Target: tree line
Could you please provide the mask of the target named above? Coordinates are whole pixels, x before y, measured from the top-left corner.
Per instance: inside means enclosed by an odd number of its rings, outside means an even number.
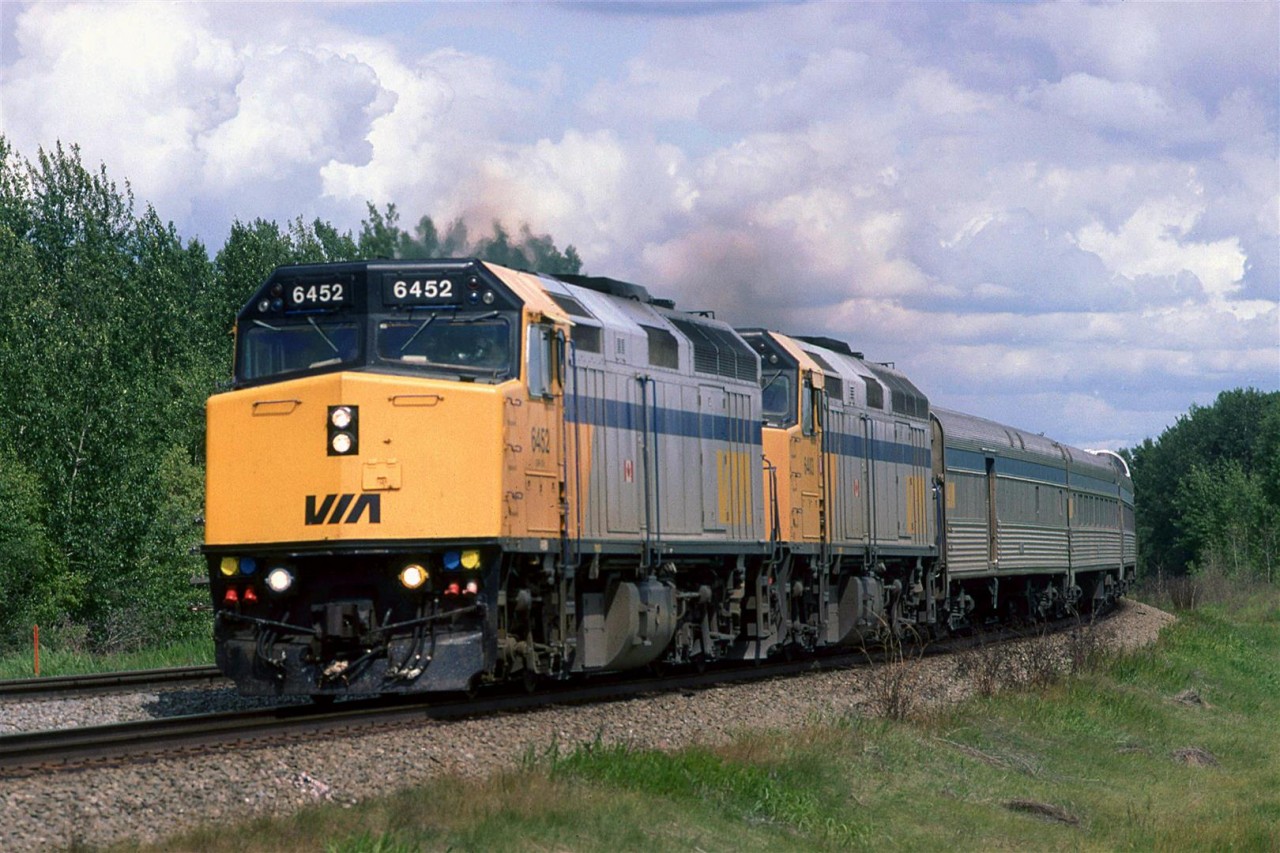
[[[77,148],[59,146],[26,160],[0,134],[0,603],[0,653],[26,641],[33,623],[55,644],[99,650],[127,649],[150,639],[207,635],[208,617],[191,609],[205,594],[190,581],[205,571],[199,555],[204,463],[203,401],[230,380],[232,354],[231,324],[239,308],[275,265],[371,258],[477,256],[509,266],[553,273],[579,273],[583,264],[576,251],[524,226],[514,236],[498,224],[474,239],[460,220],[439,229],[428,215],[406,230],[394,205],[369,207],[358,233],[344,232],[323,221],[235,222],[224,244],[213,254],[199,240],[185,240],[148,204],[139,209],[127,184],[119,188],[104,168],[87,168]],[[1275,581],[1280,520],[1280,394],[1248,390],[1225,391],[1211,407],[1195,407],[1159,437],[1126,451],[1136,486],[1140,559],[1145,573],[1182,574],[1209,569]]]
[[[1136,517],[1140,563],[1146,573],[1176,576],[1200,572],[1214,572],[1243,580],[1280,581],[1280,392],[1265,393],[1252,388],[1223,391],[1209,407],[1194,406],[1159,436],[1124,452],[1131,465],[1137,504]]]
[[[190,610],[205,594],[190,581],[205,571],[197,554],[203,498],[204,400],[229,382],[232,354],[231,327],[238,309],[276,265],[371,258],[477,256],[509,266],[552,273],[579,273],[583,264],[572,246],[559,250],[552,239],[525,226],[514,236],[496,222],[490,232],[473,237],[459,219],[441,229],[426,215],[410,230],[401,227],[396,206],[373,207],[355,235],[323,222],[235,222],[223,246],[213,253],[198,240],[185,240],[148,204],[139,209],[127,184],[118,187],[104,168],[86,168],[76,147],[59,146],[26,160],[0,135],[0,603],[0,651],[28,641],[34,623],[51,642],[89,649],[126,649],[153,637],[208,634],[207,616]]]

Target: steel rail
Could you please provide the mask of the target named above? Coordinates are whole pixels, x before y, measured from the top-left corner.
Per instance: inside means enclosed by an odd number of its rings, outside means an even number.
[[[53,676],[0,680],[0,701],[16,698],[54,698],[138,689],[153,686],[159,688],[202,682],[215,682],[225,679],[215,666],[190,666],[81,675]]]
[[[223,712],[65,729],[36,731],[0,736],[0,776],[25,775],[35,769],[48,772],[145,755],[195,749],[242,748],[257,740],[303,736],[357,727],[363,730],[428,720],[443,721],[502,713],[527,712],[550,706],[622,701],[636,696],[711,687],[782,676],[823,668],[824,664],[808,658],[802,661],[785,661],[670,676],[627,677],[626,673],[604,675],[541,692],[527,693],[513,689],[475,697],[403,696],[352,700],[330,705],[288,705],[250,711]],[[866,657],[849,655],[850,663],[864,662]]]
[[[290,705],[247,711],[224,712],[0,736],[0,778],[122,762],[133,757],[179,751],[243,748],[264,740],[312,736],[338,730],[370,730],[398,725],[535,711],[547,707],[625,701],[642,696],[707,689],[810,673],[835,671],[905,658],[906,650],[859,649],[834,651],[792,660],[780,659],[750,663],[727,661],[699,672],[691,668],[668,674],[653,674],[637,678],[634,673],[602,674],[528,693],[508,685],[470,697],[454,695],[411,695],[348,700],[331,705]],[[910,656],[954,653],[992,642],[1005,642],[1065,630],[1083,624],[1071,618],[1040,626],[1032,633],[1007,629],[983,635],[956,637],[912,648]]]

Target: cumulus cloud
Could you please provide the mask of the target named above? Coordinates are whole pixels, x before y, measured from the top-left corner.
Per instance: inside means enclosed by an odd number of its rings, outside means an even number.
[[[1127,276],[1164,276],[1173,278],[1184,272],[1193,275],[1200,283],[1205,297],[1215,306],[1224,303],[1241,288],[1246,258],[1236,237],[1208,242],[1199,242],[1187,238],[1202,213],[1202,207],[1177,198],[1147,199],[1114,234],[1094,222],[1077,232],[1077,241],[1081,248],[1096,255],[1112,270]]]
[[[313,203],[298,207],[298,200],[318,193],[321,169],[334,161],[359,162],[370,158],[367,136],[372,120],[388,107],[390,99],[367,64],[314,45],[293,46],[283,41],[257,40],[224,29],[204,5],[143,3],[34,4],[16,16],[17,59],[0,70],[6,135],[23,151],[52,146],[56,140],[79,144],[87,159],[107,162],[115,174],[125,174],[139,193],[192,231],[208,223],[200,217],[211,211],[242,216],[286,217],[316,211]],[[212,230],[224,233],[228,223],[219,223]]]
[[[818,3],[702,6],[691,16],[681,6],[431,6],[245,5],[74,3],[6,7],[0,99],[5,135],[25,154],[60,139],[75,142],[186,230],[216,241],[232,218],[319,216],[356,228],[367,200],[474,226],[529,224],[579,248],[591,272],[636,280],[690,308],[709,308],[736,322],[841,336],[873,357],[895,361],[939,401],[1079,443],[1123,444],[1158,432],[1173,415],[1229,386],[1280,386],[1280,177],[1277,172],[1280,101],[1280,8],[1273,4],[1063,4],[886,6]]]

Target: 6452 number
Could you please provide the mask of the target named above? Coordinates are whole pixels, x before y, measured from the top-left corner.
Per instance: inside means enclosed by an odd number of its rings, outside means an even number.
[[[391,287],[391,293],[396,300],[403,301],[450,299],[454,294],[453,283],[450,279],[430,280],[416,280],[395,280]]]
[[[326,284],[297,285],[293,287],[290,293],[290,297],[292,305],[326,305],[345,302],[345,291],[343,283],[324,283]]]

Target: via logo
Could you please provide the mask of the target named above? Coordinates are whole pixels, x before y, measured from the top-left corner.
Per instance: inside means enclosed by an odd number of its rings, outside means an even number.
[[[354,494],[327,495],[317,504],[317,495],[306,495],[305,521],[307,525],[354,523],[360,521],[367,509],[369,523],[380,524],[380,493],[366,493],[357,498]]]

